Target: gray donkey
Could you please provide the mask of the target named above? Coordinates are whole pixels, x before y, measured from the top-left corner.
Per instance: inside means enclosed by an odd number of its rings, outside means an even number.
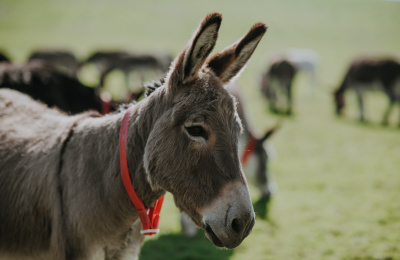
[[[137,259],[144,237],[140,233],[141,223],[137,211],[124,188],[120,174],[119,136],[120,126],[125,111],[100,117],[89,113],[70,116],[35,101],[23,94],[3,88],[0,96],[0,259],[89,259],[105,251],[106,259]],[[242,127],[232,98],[223,86],[240,72],[252,54],[267,29],[263,23],[256,23],[242,39],[205,61],[215,45],[222,17],[220,13],[212,13],[205,17],[191,40],[175,60],[162,86],[149,97],[128,108],[132,113],[127,132],[127,163],[134,188],[146,208],[150,207],[167,191],[173,194],[176,205],[204,230],[205,234],[217,247],[236,248],[250,233],[256,220],[238,153],[238,140]]]

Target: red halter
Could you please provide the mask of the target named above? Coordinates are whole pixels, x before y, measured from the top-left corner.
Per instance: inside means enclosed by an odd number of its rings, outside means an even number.
[[[120,164],[121,171],[121,175],[124,186],[132,202],[136,208],[138,212],[140,219],[142,223],[142,230],[139,232],[144,235],[151,235],[159,233],[158,225],[160,216],[159,216],[164,197],[164,194],[158,199],[153,207],[150,207],[149,214],[143,204],[133,187],[128,168],[126,149],[127,136],[129,124],[133,111],[134,106],[130,106],[126,111],[122,120],[120,129],[119,140]]]
[[[102,111],[101,111],[103,115],[107,114],[111,112],[111,102],[112,98],[110,93],[106,92],[104,92],[100,95],[101,105]]]
[[[243,154],[241,158],[241,162],[244,166],[248,161],[248,158],[249,160],[251,154],[253,153],[256,146],[257,140],[251,133],[249,139],[249,140],[243,152]]]

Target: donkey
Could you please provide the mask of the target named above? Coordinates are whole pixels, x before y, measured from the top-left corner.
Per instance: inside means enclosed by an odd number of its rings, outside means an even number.
[[[130,72],[135,71],[139,72],[142,78],[142,82],[144,82],[144,75],[146,71],[152,71],[157,74],[164,74],[167,72],[172,61],[172,57],[167,54],[135,54],[124,51],[98,51],[88,57],[85,63],[93,63],[98,69],[100,73],[100,85],[104,87],[105,79],[110,72],[114,70],[121,70],[124,74],[127,88],[129,88],[129,76]]]
[[[240,147],[239,151],[241,155],[241,160],[242,164],[245,168],[246,172],[254,173],[254,177],[255,183],[258,187],[261,195],[261,199],[268,201],[272,193],[271,184],[269,180],[268,159],[274,155],[270,154],[272,150],[266,148],[266,142],[279,127],[278,125],[268,130],[261,136],[257,136],[248,122],[245,112],[240,92],[237,84],[229,84],[226,89],[230,93],[234,96],[237,102],[237,110],[243,126],[243,133],[239,139]]]
[[[277,59],[272,62],[269,69],[266,73],[262,75],[261,84],[261,90],[268,99],[269,106],[271,111],[275,113],[284,113],[282,106],[280,103],[282,102],[282,98],[286,99],[286,114],[292,114],[292,90],[293,80],[296,74],[297,70],[296,66],[289,61],[285,59]]]
[[[92,64],[96,67],[99,72],[99,85],[104,87],[105,75],[110,72],[110,68],[115,67],[119,63],[122,58],[130,55],[130,53],[126,51],[97,51],[91,54],[90,54],[88,58],[84,60],[82,66],[84,66],[87,64]]]
[[[400,103],[400,64],[398,61],[391,59],[356,59],[351,64],[340,86],[334,91],[334,98],[336,109],[336,113],[338,116],[342,115],[342,112],[345,105],[344,94],[346,90],[350,89],[355,91],[357,98],[360,111],[359,119],[361,122],[365,121],[364,110],[363,94],[365,91],[377,89],[383,92],[389,97],[389,104],[383,116],[382,124],[386,125],[391,111],[395,103]]]
[[[32,61],[21,66],[5,63],[0,63],[0,88],[10,88],[27,94],[38,100],[42,101],[50,107],[55,106],[66,112],[74,114],[89,110],[95,110],[99,112],[103,112],[103,105],[96,89],[83,85],[76,77],[69,76],[42,62],[36,61]]]
[[[271,60],[284,59],[288,60],[290,62],[297,68],[298,72],[303,72],[308,75],[309,82],[311,90],[315,90],[317,86],[317,70],[319,63],[319,56],[314,50],[310,49],[288,49],[281,52],[273,53],[270,57]]]
[[[65,50],[58,50],[48,49],[50,50],[42,49],[44,50],[39,50],[32,52],[27,61],[41,61],[46,63],[54,67],[58,70],[72,77],[76,77],[80,66],[80,62],[72,52]]]
[[[165,54],[131,54],[120,58],[122,59],[115,63],[102,73],[100,79],[100,85],[104,86],[105,79],[109,73],[115,70],[119,70],[122,71],[125,77],[126,84],[126,88],[130,90],[134,89],[135,92],[143,91],[143,84],[145,81],[152,80],[156,79],[163,75],[167,72],[172,61],[172,59],[169,55]],[[131,86],[130,81],[130,76],[132,72],[138,73],[140,77],[139,90],[137,86]]]
[[[0,206],[0,255],[12,259],[87,259],[106,248],[106,259],[118,259],[137,258],[144,238],[139,232],[141,224],[138,212],[132,204],[119,175],[121,169],[129,169],[133,187],[145,208],[149,208],[167,191],[173,194],[175,202],[179,209],[189,215],[196,225],[204,229],[205,234],[216,246],[230,248],[238,246],[250,233],[255,222],[255,216],[242,168],[238,156],[238,137],[242,127],[232,98],[223,86],[239,73],[248,61],[267,29],[264,23],[256,23],[243,38],[207,60],[208,56],[215,46],[222,17],[218,12],[205,16],[191,40],[174,61],[165,79],[165,83],[150,96],[123,111],[99,117],[87,113],[70,116],[36,102],[23,94],[10,90],[0,90]],[[118,138],[120,130],[126,138],[127,150],[126,161],[118,161],[124,158],[118,154]]]
[[[102,74],[115,64],[119,62],[123,57],[130,55],[130,53],[126,51],[97,51],[89,55],[89,57],[82,63],[85,64],[90,63],[94,64],[101,74]]]

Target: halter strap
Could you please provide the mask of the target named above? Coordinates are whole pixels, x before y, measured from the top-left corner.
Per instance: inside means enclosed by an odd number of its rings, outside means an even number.
[[[119,138],[119,146],[120,160],[121,176],[125,189],[138,212],[140,219],[142,223],[142,230],[139,232],[144,235],[151,235],[159,233],[158,225],[160,216],[159,216],[164,197],[164,194],[157,200],[154,206],[150,208],[148,213],[142,201],[137,194],[133,187],[128,168],[126,147],[129,124],[131,118],[133,113],[134,106],[130,106],[126,111],[122,120],[120,129]]]
[[[257,140],[251,133],[249,139],[249,140],[243,152],[243,154],[241,158],[241,162],[244,166],[247,163],[250,156],[254,151],[256,146]]]
[[[101,112],[103,115],[107,114],[111,112],[111,102],[112,98],[110,93],[106,92],[102,92],[100,96],[101,104]]]

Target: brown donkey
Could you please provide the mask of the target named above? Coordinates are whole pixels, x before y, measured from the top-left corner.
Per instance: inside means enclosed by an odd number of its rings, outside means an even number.
[[[141,225],[138,214],[124,188],[120,175],[118,138],[124,111],[96,118],[87,114],[69,116],[34,101],[29,97],[14,91],[5,89],[0,92],[0,258],[13,259],[89,259],[106,248],[106,259],[118,259],[137,258],[144,238],[140,233]],[[177,206],[205,231],[206,236],[217,246],[231,248],[238,246],[251,231],[255,220],[254,212],[238,155],[238,138],[242,127],[232,98],[223,87],[243,68],[266,31],[266,26],[261,23],[255,24],[243,38],[206,61],[215,44],[222,17],[218,12],[205,17],[191,40],[175,60],[163,84],[152,95],[133,106],[130,124],[127,133],[127,163],[134,188],[146,208],[152,206],[158,198],[168,191],[172,193]]]
[[[286,113],[288,115],[292,114],[293,101],[292,100],[292,92],[293,81],[297,71],[297,67],[291,62],[285,59],[276,59],[271,63],[268,71],[262,75],[261,84],[261,89],[262,93],[264,93],[268,100],[269,106],[271,111],[278,114]],[[286,99],[286,106],[280,104]]]
[[[371,59],[362,58],[354,60],[351,64],[341,84],[334,92],[334,99],[337,116],[341,116],[345,105],[344,95],[346,90],[354,90],[357,96],[360,113],[359,119],[362,123],[365,119],[364,110],[363,93],[370,90],[379,90],[386,94],[389,100],[388,106],[383,115],[382,124],[388,124],[389,115],[395,103],[400,103],[400,62],[393,59]],[[400,127],[400,120],[399,122],[398,121]]]

